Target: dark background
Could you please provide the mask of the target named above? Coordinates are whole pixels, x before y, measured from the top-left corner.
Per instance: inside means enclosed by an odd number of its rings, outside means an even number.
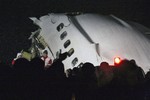
[[[35,0],[1,0],[0,3],[0,59],[4,61],[9,62],[15,57],[17,52],[21,51],[23,49],[28,49],[30,45],[30,41],[28,41],[28,37],[29,37],[32,30],[33,32],[36,28],[29,19],[28,17],[35,16],[35,17],[39,17],[47,14],[52,12],[53,13],[79,12],[98,13],[106,15],[112,14],[124,20],[129,20],[137,22],[146,26],[150,28],[150,20],[149,22],[150,16],[150,0],[47,0],[43,1]]]

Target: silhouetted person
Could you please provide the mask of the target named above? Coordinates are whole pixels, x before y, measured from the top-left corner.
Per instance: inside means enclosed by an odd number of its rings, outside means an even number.
[[[61,62],[66,59],[67,55],[67,53],[63,53],[62,55],[61,53],[59,59],[56,59],[51,66],[51,67],[46,70],[45,69],[44,82],[43,80],[44,84],[43,90],[45,97],[42,99],[52,99],[53,97],[53,100],[69,100],[69,93],[67,87],[67,80],[64,69],[64,64]]]
[[[30,61],[32,70],[34,73],[38,75],[38,74],[42,74],[42,73],[44,70],[45,63],[44,62],[41,58],[35,57],[37,58],[34,58]]]
[[[135,63],[135,62],[127,60],[122,60],[119,66],[118,67],[118,72],[117,76],[118,78],[116,83],[118,83],[119,88],[121,92],[118,91],[122,97],[124,97],[125,100],[127,99],[132,100],[142,100],[144,99],[143,92],[144,92],[143,89],[144,76],[143,76],[141,68],[138,67]]]
[[[108,99],[113,97],[109,94],[114,94],[109,92],[112,91],[112,88],[109,88],[109,86],[111,83],[114,77],[113,68],[111,68],[107,62],[103,62],[99,65],[101,66],[96,66],[96,72],[95,70],[96,74],[97,81],[98,87],[98,95],[97,93],[98,97],[96,98],[103,100],[110,100]]]
[[[30,61],[31,65],[32,76],[31,74],[32,83],[31,86],[32,84],[32,94],[31,92],[32,96],[32,99],[44,99],[45,95],[42,94],[46,93],[44,91],[45,87],[44,89],[45,82],[44,84],[45,81],[44,70],[45,72],[44,68],[45,64],[43,60],[41,58],[35,57],[37,58],[34,58]]]
[[[13,68],[14,72],[13,76],[14,74],[14,79],[13,83],[14,87],[14,93],[15,99],[30,99],[28,98],[32,97],[31,92],[31,85],[32,87],[31,83],[32,85],[31,81],[32,83],[31,78],[32,80],[31,76],[31,74],[32,76],[31,71],[32,73],[30,63],[27,59],[23,58],[18,59],[16,60],[14,65]]]
[[[88,62],[84,64],[83,65],[81,68],[81,72],[80,83],[79,90],[77,95],[77,99],[82,100],[87,100],[85,99],[91,100],[95,98],[95,92],[97,88],[97,82],[95,73],[95,69],[94,65]]]
[[[114,75],[113,72],[112,68],[111,68],[107,62],[103,62],[99,65],[101,66],[97,66],[96,71],[96,73],[98,81],[98,86],[101,87],[108,85],[112,80]]]

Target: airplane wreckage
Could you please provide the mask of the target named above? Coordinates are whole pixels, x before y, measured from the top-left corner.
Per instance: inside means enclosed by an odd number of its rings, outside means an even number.
[[[68,57],[63,62],[65,66],[65,70],[71,68],[71,69],[75,67],[81,67],[83,63],[88,62],[92,62],[95,66],[100,65],[100,63],[105,61],[112,65],[114,64],[114,57],[118,57],[122,59],[129,59],[129,60],[133,59],[136,61],[137,65],[142,67],[145,72],[149,71],[150,67],[150,29],[147,28],[142,25],[139,24],[134,22],[126,22],[112,15],[107,16],[96,14],[66,14],[64,13],[60,14],[56,14],[52,13],[47,15],[43,16],[38,19],[34,17],[29,18],[32,20],[34,24],[39,26],[39,29],[34,32],[33,31],[30,37],[28,38],[32,40],[32,45],[30,49],[30,53],[33,55],[25,58],[30,59],[36,56],[41,56],[42,52],[45,50],[49,51],[48,52],[48,56],[53,60],[58,58],[60,53],[67,52],[68,52]],[[26,51],[22,54],[26,55]]]

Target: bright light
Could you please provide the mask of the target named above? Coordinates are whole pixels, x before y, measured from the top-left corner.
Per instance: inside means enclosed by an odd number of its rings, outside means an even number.
[[[119,64],[121,61],[122,60],[118,57],[116,57],[115,56],[114,61],[115,64]]]

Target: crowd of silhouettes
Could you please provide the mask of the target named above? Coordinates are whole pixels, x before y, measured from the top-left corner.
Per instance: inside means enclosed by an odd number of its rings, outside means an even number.
[[[117,65],[111,66],[106,62],[102,62],[99,66],[95,66],[91,63],[88,62],[83,64],[83,66],[79,68],[75,67],[72,69],[68,69],[65,73],[64,64],[61,62],[66,59],[67,53],[60,54],[59,59],[56,59],[53,63],[48,69],[44,69],[44,61],[40,58],[35,58],[30,61],[24,58],[20,58],[16,60],[13,66],[9,66],[0,62],[0,99],[3,100],[150,100],[150,72],[144,73],[143,69],[136,64],[135,60],[123,60]]]

